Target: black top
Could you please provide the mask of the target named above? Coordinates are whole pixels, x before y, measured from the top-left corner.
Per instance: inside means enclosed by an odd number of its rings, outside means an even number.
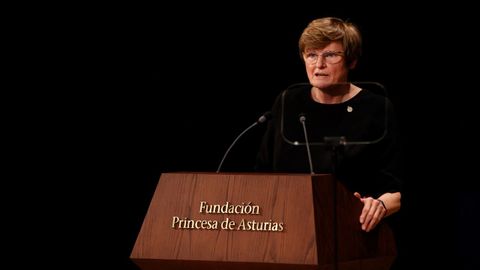
[[[335,104],[321,104],[314,101],[311,96],[311,84],[298,84],[290,87],[281,93],[277,98],[272,109],[272,118],[267,127],[257,158],[256,169],[262,171],[303,173],[310,173],[308,156],[302,124],[299,120],[301,114],[306,117],[305,124],[312,157],[313,169],[314,173],[333,173],[352,191],[358,191],[364,196],[372,196],[377,197],[386,192],[400,191],[401,187],[400,174],[400,145],[397,137],[395,120],[391,103],[385,96],[375,94],[369,90],[363,89],[355,96],[346,102]],[[333,144],[325,137],[334,138],[344,137],[346,144]],[[334,165],[332,161],[335,156],[337,161]]]

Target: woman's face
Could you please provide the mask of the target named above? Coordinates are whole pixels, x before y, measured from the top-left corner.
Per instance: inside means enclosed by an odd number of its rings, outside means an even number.
[[[347,82],[349,69],[354,67],[355,63],[351,64],[348,68],[345,63],[344,51],[342,43],[338,41],[334,41],[322,49],[306,49],[303,55],[304,60],[308,77],[311,85],[320,89],[324,89],[337,84]]]

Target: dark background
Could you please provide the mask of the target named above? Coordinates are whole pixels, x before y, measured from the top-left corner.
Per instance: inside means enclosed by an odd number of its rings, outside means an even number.
[[[352,21],[360,27],[364,40],[364,54],[352,76],[352,81],[377,81],[385,86],[398,114],[402,131],[406,161],[406,176],[400,216],[399,265],[406,269],[445,266],[455,269],[472,269],[478,255],[479,223],[473,219],[478,210],[478,191],[472,187],[478,178],[475,174],[478,132],[474,132],[476,105],[471,95],[478,90],[471,65],[478,59],[471,38],[475,18],[466,15],[469,9],[464,6],[440,6],[420,8],[412,4],[365,5],[347,6],[343,2],[330,5],[300,3],[294,6],[275,6],[261,8],[253,4],[208,5],[204,3],[184,6],[107,7],[76,17],[75,23],[67,28],[69,40],[75,50],[71,59],[78,67],[68,71],[71,79],[64,89],[74,89],[60,96],[63,101],[48,114],[60,122],[64,120],[60,114],[68,114],[67,122],[51,140],[63,142],[56,153],[61,176],[78,175],[65,188],[72,192],[65,192],[53,204],[68,204],[74,214],[66,219],[75,225],[61,233],[72,250],[79,250],[69,261],[112,269],[137,269],[128,259],[161,172],[181,171],[215,171],[224,153],[235,137],[269,108],[277,94],[291,84],[308,81],[297,48],[298,37],[308,22],[317,17],[335,16]],[[245,135],[232,150],[224,164],[224,171],[251,171],[263,129],[260,125]],[[70,255],[70,247],[62,251]]]

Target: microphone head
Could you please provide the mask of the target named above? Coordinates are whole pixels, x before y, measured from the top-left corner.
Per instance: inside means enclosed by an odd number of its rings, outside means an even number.
[[[306,118],[304,113],[301,113],[299,116],[299,121],[301,122],[305,122]]]
[[[270,119],[271,117],[271,113],[272,112],[268,111],[266,112],[260,117],[259,118],[257,121],[257,123],[263,123]]]

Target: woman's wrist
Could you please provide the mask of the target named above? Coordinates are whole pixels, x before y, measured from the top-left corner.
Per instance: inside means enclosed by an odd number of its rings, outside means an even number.
[[[385,210],[385,216],[387,214],[388,210],[383,200],[379,199],[376,200],[379,201]]]

